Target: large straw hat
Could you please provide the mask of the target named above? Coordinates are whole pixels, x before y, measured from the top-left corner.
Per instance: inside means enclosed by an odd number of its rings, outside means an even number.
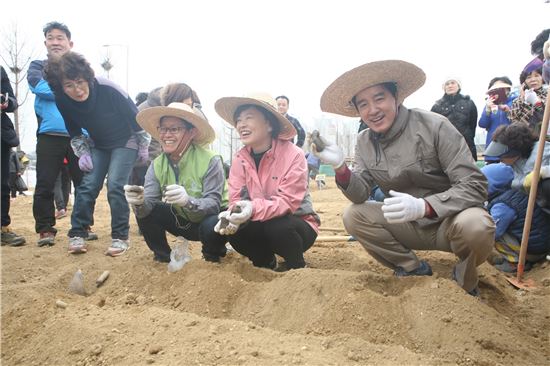
[[[278,121],[281,127],[281,131],[278,137],[279,139],[290,140],[297,134],[296,130],[290,121],[284,116],[278,112],[275,99],[270,95],[266,93],[251,93],[243,97],[224,97],[219,99],[215,104],[215,110],[224,120],[233,126],[235,126],[234,115],[237,108],[243,105],[252,105],[261,107],[271,113]]]
[[[137,114],[136,118],[139,125],[151,135],[154,139],[159,140],[159,134],[157,129],[160,125],[160,119],[163,117],[168,116],[180,118],[193,125],[198,131],[193,140],[196,144],[203,145],[212,142],[215,138],[215,131],[210,125],[201,111],[195,108],[191,108],[188,104],[182,103],[172,103],[167,106],[160,106],[148,108],[141,111]]]
[[[358,117],[359,115],[351,99],[361,91],[369,87],[386,82],[395,82],[397,87],[397,101],[398,105],[402,103],[405,98],[417,90],[424,84],[426,77],[425,73],[418,67],[410,63],[399,60],[385,60],[368,63],[355,68],[345,73],[338,78],[326,89],[321,98],[321,111],[328,112],[353,117]]]

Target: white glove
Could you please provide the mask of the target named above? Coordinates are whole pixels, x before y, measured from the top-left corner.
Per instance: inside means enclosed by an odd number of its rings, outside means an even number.
[[[545,165],[547,166],[541,166],[540,173],[540,178],[543,179],[550,178],[550,165]]]
[[[252,201],[246,200],[240,200],[242,201],[237,201],[235,205],[241,208],[241,213],[231,213],[227,218],[232,224],[240,225],[248,221],[252,215],[253,209],[253,205]]]
[[[144,201],[144,189],[142,186],[132,185],[124,185],[125,196],[128,203],[136,206],[143,205]]]
[[[540,99],[534,91],[530,89],[529,89],[525,91],[524,99],[525,103],[532,105],[534,105],[538,103]]]
[[[318,152],[314,143],[310,144],[310,151],[317,157],[324,162],[332,165],[334,169],[340,168],[344,163],[344,155],[342,149],[334,143],[329,142],[321,136],[319,136],[325,145],[323,151]]]
[[[550,59],[550,38],[549,36],[549,40],[545,42],[543,46],[543,51],[544,57],[547,61],[548,60]]]
[[[389,192],[392,197],[384,199],[384,203],[381,210],[384,212],[384,216],[389,223],[403,223],[417,220],[424,217],[425,213],[425,201],[414,197],[408,194],[390,190]]]
[[[234,224],[228,221],[228,218],[230,214],[231,214],[229,210],[221,212],[218,216],[219,220],[215,226],[213,230],[221,235],[232,235],[237,232],[239,226],[238,224]]]
[[[171,204],[175,204],[180,206],[184,206],[189,202],[189,197],[184,187],[176,184],[166,186],[165,193],[165,202]]]

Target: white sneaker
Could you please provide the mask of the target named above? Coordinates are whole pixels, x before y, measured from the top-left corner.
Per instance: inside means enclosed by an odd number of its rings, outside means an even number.
[[[69,240],[68,252],[72,254],[86,253],[87,251],[87,245],[83,238],[81,237],[70,237]]]
[[[112,257],[119,256],[125,253],[129,248],[128,240],[114,239],[112,239],[112,243],[105,253],[105,255],[112,256]]]

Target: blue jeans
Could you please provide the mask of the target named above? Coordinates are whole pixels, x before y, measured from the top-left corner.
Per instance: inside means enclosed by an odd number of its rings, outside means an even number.
[[[84,238],[88,236],[87,228],[92,224],[95,202],[103,186],[104,180],[107,175],[108,202],[111,210],[111,235],[113,239],[128,240],[129,224],[129,207],[125,197],[123,186],[128,182],[129,176],[137,156],[137,150],[123,147],[110,150],[104,150],[92,148],[91,154],[93,163],[93,171],[85,173],[80,186],[76,189],[75,202],[71,218],[71,228],[68,233],[69,237],[79,236]]]

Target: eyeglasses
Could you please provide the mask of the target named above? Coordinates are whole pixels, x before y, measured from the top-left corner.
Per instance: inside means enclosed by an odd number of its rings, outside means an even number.
[[[173,134],[178,134],[185,130],[183,127],[159,127],[161,126],[157,127],[157,131],[158,131],[160,135],[164,135],[168,133]]]
[[[76,90],[77,88],[81,90],[84,90],[85,87],[87,87],[88,83],[86,80],[82,79],[78,79],[73,82],[67,82],[63,83],[63,88],[66,90]]]

